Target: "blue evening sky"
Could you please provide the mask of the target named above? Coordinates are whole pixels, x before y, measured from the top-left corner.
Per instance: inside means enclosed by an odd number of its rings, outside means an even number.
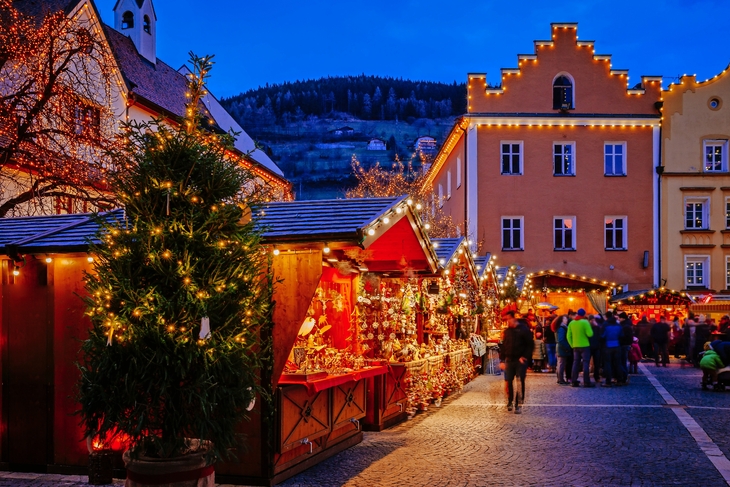
[[[521,1],[517,0],[456,2],[452,0],[207,0],[153,0],[158,18],[158,56],[176,69],[186,62],[190,49],[200,55],[215,54],[216,64],[209,87],[219,97],[230,96],[260,85],[326,76],[366,74],[445,82],[465,81],[467,72],[487,72],[489,82],[499,82],[499,68],[517,66],[517,54],[534,52],[533,40],[550,38],[550,22],[578,22],[579,39],[596,41],[596,54],[613,54],[612,64],[615,69],[629,69],[631,80],[639,83],[641,74],[674,77],[683,74],[696,74],[702,80],[723,71],[730,62],[730,0],[599,0]],[[113,25],[113,0],[96,0],[104,21]]]

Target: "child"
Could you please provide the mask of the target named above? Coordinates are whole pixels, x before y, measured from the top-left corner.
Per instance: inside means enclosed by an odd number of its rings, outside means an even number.
[[[722,360],[716,351],[713,350],[710,342],[705,342],[704,347],[705,352],[700,362],[700,367],[703,373],[703,376],[701,384],[703,389],[705,389],[709,386],[713,385],[717,380],[718,370],[724,367]]]
[[[638,342],[639,342],[638,337],[634,337],[633,342],[628,352],[629,366],[629,374],[638,374],[638,364],[641,360],[642,356],[642,352]]]
[[[546,353],[546,346],[542,338],[542,333],[539,332],[535,334],[535,336],[533,353],[532,357],[533,361],[533,372],[542,372],[547,354]]]

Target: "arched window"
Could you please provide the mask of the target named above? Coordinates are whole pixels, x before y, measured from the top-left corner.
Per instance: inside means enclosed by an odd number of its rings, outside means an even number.
[[[570,78],[564,75],[559,75],[553,82],[553,109],[569,110],[574,108],[573,101],[573,84]]]
[[[149,16],[145,15],[144,14],[143,21],[143,29],[146,33],[151,34],[151,25]]]
[[[132,12],[131,11],[127,11],[123,14],[122,19],[121,29],[128,29],[134,27],[134,16]]]

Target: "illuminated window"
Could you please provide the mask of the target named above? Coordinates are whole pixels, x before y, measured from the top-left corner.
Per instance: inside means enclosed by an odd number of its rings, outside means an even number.
[[[572,143],[554,143],[554,176],[575,176],[575,143],[571,142]]]
[[[145,15],[144,14],[143,21],[143,29],[145,33],[151,34],[151,25],[149,16]]]
[[[705,172],[728,172],[728,167],[727,161],[728,155],[728,140],[706,140],[704,143],[704,168]]]
[[[501,175],[521,175],[523,171],[523,158],[522,141],[501,141]]]
[[[726,229],[730,229],[730,198],[726,198],[725,203],[726,201]]]
[[[575,250],[575,216],[568,217],[554,217],[554,250]]]
[[[94,139],[98,139],[100,135],[100,110],[97,108],[92,106],[79,103],[73,108],[73,132],[78,135]]]
[[[558,75],[553,82],[553,109],[566,110],[574,109],[573,87],[573,83],[569,77],[565,75]]]
[[[461,186],[462,182],[462,168],[461,159],[457,156],[456,163],[456,185],[457,189]]]
[[[709,280],[709,256],[685,256],[685,284],[687,288],[707,288]]]
[[[443,196],[443,185],[440,183],[439,182],[438,189],[438,204],[439,208],[442,208],[444,199]]]
[[[725,289],[730,289],[730,256],[726,256],[726,282]]]
[[[685,200],[685,229],[690,230],[704,230],[709,229],[709,199],[705,198],[689,198]]]
[[[125,11],[122,17],[122,22],[121,27],[124,31],[124,29],[128,29],[134,27],[134,16],[132,12],[130,11]]]
[[[503,216],[501,225],[502,229],[502,250],[523,250],[523,224],[524,218],[521,216]]]
[[[607,176],[626,176],[626,142],[608,142],[604,144],[604,174]]]
[[[627,216],[606,216],[604,221],[605,233],[605,250],[627,250]]]

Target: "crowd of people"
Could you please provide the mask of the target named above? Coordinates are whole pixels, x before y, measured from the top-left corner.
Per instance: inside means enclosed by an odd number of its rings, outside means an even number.
[[[670,354],[702,368],[704,373],[703,386],[717,384],[717,370],[730,365],[730,317],[724,316],[718,324],[690,314],[683,322],[677,315],[671,318],[662,315],[658,320],[630,316],[623,312],[615,314],[611,311],[589,315],[583,308],[559,316],[553,315],[539,323],[531,309],[524,317],[511,310],[505,316],[508,326],[504,331],[500,349],[500,361],[504,375],[509,411],[520,413],[524,397],[526,373],[531,364],[533,371],[555,373],[558,385],[591,388],[599,384],[603,387],[628,385],[630,374],[638,374],[638,363],[652,358],[656,367],[668,367]],[[513,387],[514,379],[518,379],[518,388]]]

